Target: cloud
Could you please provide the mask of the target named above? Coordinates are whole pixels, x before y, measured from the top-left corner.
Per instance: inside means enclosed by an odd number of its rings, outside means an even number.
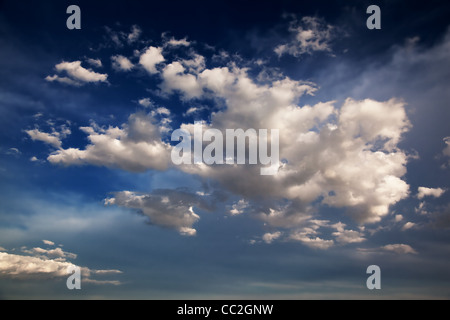
[[[143,66],[145,70],[147,70],[150,74],[154,74],[158,73],[158,69],[157,71],[156,66],[157,65],[165,60],[162,54],[162,49],[163,48],[150,46],[140,57],[139,63]]]
[[[56,258],[60,258],[61,260],[72,259],[76,259],[77,255],[73,253],[63,251],[61,248],[50,249],[50,250],[45,249],[38,247],[34,247],[36,248],[29,249],[23,248],[22,251],[31,255],[36,256],[45,257]]]
[[[382,250],[395,253],[398,254],[417,254],[416,250],[414,250],[411,246],[404,244],[391,244],[381,247]]]
[[[212,180],[225,190],[247,201],[265,199],[263,203],[250,207],[247,211],[272,226],[296,228],[319,212],[321,206],[344,208],[357,222],[362,224],[378,222],[389,213],[390,207],[409,196],[409,186],[404,179],[408,155],[397,146],[411,126],[405,111],[405,102],[395,98],[384,101],[369,99],[358,100],[347,97],[341,105],[334,101],[319,102],[310,106],[301,102],[305,95],[314,95],[319,88],[316,84],[306,81],[294,80],[282,74],[261,81],[249,71],[248,67],[239,67],[236,62],[221,67],[205,68],[204,57],[190,51],[190,59],[168,61],[159,72],[157,64],[165,61],[160,47],[148,47],[140,58],[140,64],[151,74],[159,73],[161,92],[167,94],[177,93],[187,103],[200,99],[207,99],[221,108],[210,115],[202,128],[214,128],[224,132],[229,128],[254,128],[279,129],[280,135],[279,151],[281,161],[272,165],[279,171],[273,176],[263,176],[259,174],[262,165],[181,165],[176,168],[187,173]],[[166,117],[160,120],[159,127],[154,117],[167,116],[159,113],[157,107],[147,116],[133,114],[126,125],[104,129],[93,127],[81,128],[86,132],[91,143],[83,150],[75,148],[58,150],[48,157],[49,162],[68,165],[79,164],[91,164],[119,168],[129,171],[140,172],[150,169],[164,170],[169,167],[171,146],[161,141],[161,135],[170,119]],[[343,243],[364,241],[363,235],[357,231],[347,230],[335,232],[336,241]],[[327,247],[333,245],[335,241],[312,238],[302,235],[302,239],[312,245]],[[139,119],[139,127],[146,128],[137,135],[143,139],[129,138],[137,124],[133,119]],[[323,31],[316,20],[307,19],[303,22]],[[180,127],[188,131],[193,132],[193,123],[182,123]],[[323,43],[312,41],[304,46],[312,50]]]
[[[44,79],[51,82],[56,81],[67,84],[76,86],[80,86],[86,83],[107,82],[107,74],[103,74],[97,73],[91,70],[92,69],[87,69],[81,66],[81,61],[66,62],[64,61],[55,66],[55,69],[60,73],[64,72],[70,77],[61,77],[57,75],[48,76]]]
[[[321,233],[317,230],[322,227],[330,227],[328,220],[322,220],[310,219],[302,223],[307,225],[299,229],[295,230],[290,233],[289,238],[295,241],[299,241],[303,244],[311,248],[316,249],[326,250],[335,245],[334,240],[326,240],[317,236]]]
[[[17,148],[11,147],[13,148],[9,148],[5,153],[5,154],[13,156],[17,156],[21,154],[21,151]]]
[[[36,156],[32,156],[30,159],[31,162],[36,162],[40,160],[36,157]]]
[[[243,199],[242,199],[235,203],[233,204],[231,210],[228,212],[232,215],[238,215],[243,213],[246,207],[247,208],[249,204],[249,203]]]
[[[446,145],[446,146],[443,151],[443,154],[446,156],[450,157],[450,137],[447,137],[443,139]]]
[[[134,66],[132,62],[127,58],[121,55],[116,55],[111,57],[112,62],[112,66],[114,70],[119,71],[130,71]]]
[[[407,222],[403,225],[402,230],[403,231],[416,227],[416,224],[412,222]]]
[[[60,148],[62,144],[61,139],[60,141],[61,134],[55,131],[51,133],[49,133],[43,132],[38,129],[33,129],[31,130],[27,130],[25,131],[30,137],[33,141],[41,141],[45,143],[49,144],[56,148]]]
[[[54,76],[48,76],[44,79],[49,82],[54,82],[54,81],[65,84],[75,86],[82,86],[82,83],[80,82],[67,77],[61,77],[57,75],[52,75]]]
[[[335,241],[331,240],[327,240],[317,237],[311,237],[308,233],[302,232],[297,232],[292,234],[291,234],[290,238],[293,240],[299,241],[303,243],[305,245],[311,248],[316,249],[326,250],[333,246]]]
[[[197,195],[187,192],[179,190],[167,190],[159,189],[150,194],[140,194],[129,191],[116,192],[113,197],[105,200],[105,204],[110,205],[115,205],[135,209],[142,214],[148,217],[151,224],[163,227],[177,230],[181,234],[187,236],[193,236],[197,233],[193,226],[200,218],[194,211],[194,206],[204,209],[209,209],[209,205]]]
[[[336,224],[330,226],[336,228],[337,231],[332,233],[332,235],[336,237],[336,241],[341,244],[358,243],[365,241],[364,235],[360,232],[352,230],[346,230],[344,229],[346,225],[340,222]]]
[[[76,148],[61,149],[48,156],[48,161],[54,164],[67,165],[78,165],[89,164],[117,168],[133,172],[142,172],[150,169],[163,170],[167,169],[170,159],[170,150],[169,145],[161,141],[159,130],[155,120],[151,115],[141,113],[137,113],[130,116],[127,123],[120,127],[111,127],[103,129],[94,124],[88,127],[82,127],[79,129],[88,134],[89,145],[83,150]]]
[[[348,98],[340,108],[333,107],[333,102],[319,103],[313,106],[296,106],[298,99],[305,93],[313,94],[315,85],[289,79],[277,80],[268,85],[259,85],[249,78],[245,70],[222,68],[206,69],[197,76],[183,73],[182,63],[171,64],[175,70],[168,76],[163,72],[164,81],[162,87],[167,90],[176,88],[186,99],[211,95],[217,99],[225,99],[228,108],[212,115],[209,127],[224,131],[228,128],[280,128],[280,157],[288,160],[287,164],[280,167],[277,177],[270,181],[271,177],[262,177],[257,174],[257,166],[183,167],[184,171],[216,179],[231,191],[239,195],[248,196],[265,195],[309,202],[323,196],[323,203],[336,207],[349,207],[353,209],[354,215],[360,222],[375,222],[388,213],[389,206],[408,196],[409,187],[401,178],[406,172],[407,155],[396,147],[402,135],[410,126],[404,108],[404,103],[394,99],[382,102],[367,99],[359,101]],[[362,181],[361,176],[367,177]]]
[[[440,188],[435,188],[419,187],[418,190],[417,198],[419,199],[423,199],[425,197],[433,197],[437,198],[441,196],[447,190]]]
[[[336,28],[328,24],[326,24],[324,20],[319,18],[306,16],[302,18],[300,22],[296,20],[292,21],[289,28],[290,33],[293,35],[291,42],[277,46],[274,50],[276,54],[280,57],[285,54],[287,54],[298,57],[304,54],[311,54],[316,51],[331,52],[331,41],[335,38]]]
[[[185,68],[180,62],[176,61],[171,63],[164,67],[162,71],[162,75],[163,81],[160,87],[162,92],[170,94],[175,91],[179,92],[187,99],[197,98],[201,96],[203,92],[201,84],[198,83],[196,76],[190,73],[185,73]]]
[[[265,243],[269,244],[273,242],[275,240],[279,238],[282,234],[282,233],[278,231],[279,232],[269,233],[264,234],[262,238]]]
[[[99,59],[88,58],[86,61],[86,62],[95,67],[99,68],[103,66],[102,63],[103,62]]]
[[[43,243],[47,245],[54,246],[55,244],[55,243],[49,240],[42,240]]]
[[[65,279],[70,275],[68,271],[70,267],[78,267],[65,259],[75,259],[78,255],[71,253],[65,252],[60,248],[49,250],[39,248],[28,249],[23,246],[21,251],[29,255],[22,255],[3,252],[0,252],[0,277],[22,280],[36,280]],[[105,280],[107,281],[93,279],[91,275],[114,274],[123,273],[119,270],[95,270],[80,266],[82,279],[82,283],[105,284],[112,284],[119,285],[121,281],[113,280]]]
[[[141,98],[143,99],[139,99],[138,102],[141,106],[148,107],[152,106],[153,104],[152,100],[149,98]]]
[[[142,31],[139,26],[135,25],[133,25],[131,29],[131,31],[127,36],[127,40],[129,44],[136,42],[139,38],[142,32]]]
[[[182,38],[184,39],[177,40],[173,37],[169,38],[171,39],[165,41],[164,46],[168,46],[175,47],[182,46],[186,47],[190,46],[191,43],[188,40],[187,42],[187,38]]]

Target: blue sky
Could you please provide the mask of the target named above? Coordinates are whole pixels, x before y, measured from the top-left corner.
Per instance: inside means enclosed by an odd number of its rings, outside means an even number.
[[[450,157],[449,104],[450,54],[449,5],[438,1],[419,2],[393,1],[247,1],[245,5],[236,1],[169,1],[162,3],[135,1],[77,1],[81,11],[81,30],[66,29],[66,9],[71,3],[65,1],[27,2],[1,1],[0,14],[0,298],[134,298],[141,299],[250,298],[289,299],[328,298],[449,298]],[[205,128],[230,129],[279,129],[281,161],[274,176],[260,176],[259,165],[174,165],[171,160],[171,133],[180,127],[191,131],[195,121],[204,121]],[[83,267],[82,290],[67,290],[65,269],[70,263]],[[366,267],[373,264],[381,266],[382,290],[366,289]],[[366,8],[373,3],[381,7],[382,30],[368,30]]]

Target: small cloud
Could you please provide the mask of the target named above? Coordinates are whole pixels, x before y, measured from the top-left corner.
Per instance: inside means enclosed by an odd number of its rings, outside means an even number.
[[[133,25],[131,29],[131,31],[127,36],[127,42],[130,44],[137,41],[139,38],[142,32],[142,31],[137,25]]]
[[[164,33],[163,32],[162,37],[164,40],[164,46],[167,47],[167,46],[174,47],[178,47],[182,46],[186,47],[190,46],[191,42],[188,41],[186,37],[178,40],[173,37],[172,37],[169,39],[166,38],[166,33]]]
[[[95,67],[99,68],[103,66],[102,63],[103,62],[99,59],[88,58],[86,61],[88,63],[92,66]]]
[[[382,250],[395,253],[398,254],[417,254],[417,251],[412,248],[411,246],[404,244],[391,244],[381,247]]]
[[[162,54],[162,49],[163,48],[150,46],[140,57],[139,63],[143,66],[145,70],[151,74],[155,74],[159,72],[156,68],[157,65],[165,60]]]
[[[395,217],[395,222],[399,222],[403,220],[403,216],[401,214],[397,214]]]
[[[311,54],[318,51],[327,52],[331,52],[331,41],[336,37],[336,28],[328,24],[321,18],[307,16],[302,18],[300,22],[296,20],[292,21],[290,25],[289,30],[293,36],[293,38],[290,43],[283,44],[278,46],[274,49],[275,53],[280,57],[283,55],[288,54],[295,57],[299,57],[304,54]]]
[[[69,252],[65,252],[60,248],[49,250],[38,248],[28,249],[25,247],[21,247],[21,251],[29,255],[24,255],[7,253],[5,249],[0,246],[0,274],[3,278],[7,278],[21,280],[47,281],[53,279],[66,279],[69,275],[68,268],[79,267],[66,260],[66,258],[76,259],[77,255]],[[80,266],[82,278],[84,283],[90,283],[99,285],[108,284],[118,285],[122,282],[115,280],[101,280],[93,279],[91,275],[116,274],[122,273],[120,270],[96,270]],[[43,240],[43,242],[52,242],[47,240]]]
[[[36,162],[40,160],[36,157],[36,156],[32,156],[30,159],[31,162]]]
[[[238,215],[243,213],[244,211],[248,206],[248,202],[243,199],[242,199],[237,202],[238,203],[233,204],[231,209],[229,213],[232,215]]]
[[[50,145],[56,148],[60,148],[62,144],[59,133],[55,131],[56,132],[49,133],[43,132],[38,129],[35,129],[31,130],[27,130],[25,131],[30,137],[33,141],[41,141]]]
[[[416,225],[415,223],[411,222],[406,222],[402,228],[402,231],[404,231],[415,227]]]
[[[43,243],[47,245],[54,246],[55,244],[55,243],[49,240],[42,240]]]
[[[262,238],[265,243],[269,244],[271,243],[275,240],[279,238],[282,234],[281,232],[275,232],[273,233],[268,233],[264,234]]]
[[[111,57],[112,62],[112,66],[114,70],[119,71],[130,71],[134,66],[132,62],[127,58],[121,55],[116,55]]]
[[[387,245],[375,248],[358,248],[357,250],[358,252],[370,254],[371,253],[378,254],[389,253],[401,255],[404,254],[417,254],[417,251],[412,248],[411,246],[404,244],[390,244],[388,245]]]
[[[152,100],[149,98],[141,98],[143,99],[139,99],[138,102],[141,106],[148,107],[152,106],[153,104]]]
[[[21,151],[19,149],[12,147],[14,148],[9,148],[5,153],[5,154],[15,156],[17,156],[21,154]]]
[[[437,198],[441,196],[446,190],[441,188],[435,188],[419,187],[418,190],[417,198],[420,199],[422,199],[427,196],[433,197]]]
[[[81,61],[77,61],[69,62],[63,61],[55,66],[56,71],[59,73],[65,73],[68,75],[62,77],[58,75],[48,76],[45,79],[50,82],[56,81],[70,85],[76,86],[80,86],[86,83],[107,82],[108,74],[101,74],[85,68],[81,66]]]

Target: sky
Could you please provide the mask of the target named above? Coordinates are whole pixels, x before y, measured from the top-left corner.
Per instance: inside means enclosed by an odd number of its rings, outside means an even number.
[[[134,1],[4,1],[0,1],[0,299],[446,299],[450,298],[450,152],[449,105],[450,53],[449,4],[442,1]],[[177,164],[171,159],[179,141],[171,138],[178,128],[192,135],[199,121],[204,130],[266,129],[279,131],[279,160],[272,164],[274,175],[260,175],[263,164]],[[68,266],[81,267],[81,290],[69,290],[66,285]],[[381,29],[367,29],[367,8],[372,4],[380,7]],[[369,290],[366,285],[369,265],[380,266],[381,289]],[[67,29],[68,5],[80,7],[81,29]]]

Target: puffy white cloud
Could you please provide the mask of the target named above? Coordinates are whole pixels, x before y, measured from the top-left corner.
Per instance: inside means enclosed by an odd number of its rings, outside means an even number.
[[[160,85],[162,92],[170,94],[174,91],[180,92],[188,99],[199,97],[202,95],[202,88],[200,84],[199,84],[195,75],[189,73],[185,73],[185,68],[180,62],[176,61],[169,64],[162,70],[163,83]]]
[[[406,244],[391,244],[381,247],[382,250],[395,253],[398,254],[417,254],[417,251],[415,250],[410,246]]]
[[[48,240],[42,240],[43,243],[50,246],[54,246],[56,244],[52,241]]]
[[[302,18],[300,22],[296,20],[290,23],[289,31],[293,34],[293,38],[290,43],[283,44],[276,47],[274,51],[279,57],[285,54],[289,54],[298,57],[304,54],[311,54],[317,51],[331,52],[331,42],[335,36],[335,27],[325,23],[323,20],[316,17],[311,17],[307,16]]]
[[[282,75],[260,81],[249,73],[248,69],[239,67],[233,62],[224,67],[205,68],[204,58],[197,54],[191,54],[192,59],[169,62],[162,67],[160,88],[163,93],[170,94],[176,92],[187,102],[197,98],[209,98],[223,108],[211,114],[208,124],[204,122],[204,129],[215,128],[223,132],[229,128],[253,128],[280,129],[280,163],[274,163],[278,170],[275,176],[260,176],[260,165],[179,165],[179,170],[213,180],[221,187],[249,201],[264,198],[264,205],[247,210],[272,226],[297,228],[313,217],[321,204],[346,209],[359,224],[376,222],[389,213],[390,207],[409,195],[409,185],[402,179],[405,174],[408,157],[398,146],[404,133],[411,127],[406,114],[404,101],[393,99],[383,101],[346,99],[343,104],[338,106],[335,101],[322,102],[311,105],[302,105],[300,101],[304,95],[314,95],[318,88],[314,83],[294,80]],[[48,161],[69,165],[87,163],[136,171],[151,169],[163,170],[168,167],[170,146],[162,142],[159,130],[155,121],[141,115],[132,115],[128,124],[120,128],[99,129],[94,127],[83,128],[91,142],[84,150],[72,148],[58,151],[49,156]],[[151,74],[159,73],[156,65],[164,61],[161,48],[149,47],[140,57],[140,64]],[[303,33],[297,41],[305,46],[304,50],[326,50],[328,42],[319,40],[327,37],[323,35],[309,38]],[[362,233],[351,230],[337,231],[334,236],[339,243],[359,242],[365,240]],[[334,240],[324,240],[301,232],[296,235],[311,246],[328,247],[334,244]],[[313,35],[330,32],[330,28],[322,26],[315,20],[306,19],[302,24],[304,31],[313,30]],[[150,113],[152,117],[169,115],[159,112],[157,108]],[[194,124],[184,123],[181,127],[192,132]],[[151,101],[141,100],[139,104],[146,104]],[[136,136],[136,126],[142,128]]]
[[[32,278],[43,279],[49,279],[57,277],[67,277],[68,273],[67,271],[69,266],[76,266],[71,263],[64,261],[60,261],[29,256],[25,256],[0,252],[0,276],[8,276],[13,278],[24,279]]]
[[[182,170],[215,179],[232,192],[248,197],[259,196],[279,197],[308,203],[322,196],[322,202],[331,206],[351,208],[352,215],[360,222],[375,222],[388,213],[390,206],[408,196],[410,186],[400,178],[406,173],[407,155],[396,147],[402,135],[410,126],[404,108],[404,102],[393,99],[383,102],[368,99],[359,101],[347,99],[341,108],[335,108],[334,102],[320,103],[313,106],[297,106],[298,100],[303,94],[313,94],[316,89],[314,84],[293,80],[286,78],[274,81],[270,85],[255,83],[244,69],[224,67],[204,70],[197,75],[184,73],[185,68],[178,62],[169,65],[177,70],[171,72],[171,77],[164,77],[163,88],[179,90],[186,98],[209,96],[226,101],[227,109],[212,114],[209,126],[223,131],[227,128],[280,128],[280,157],[287,160],[287,164],[281,165],[277,175],[273,177],[265,177],[257,174],[258,166],[183,166]]]
[[[130,71],[134,66],[132,62],[127,58],[121,55],[116,55],[111,57],[112,63],[112,67],[117,71]]]
[[[140,194],[128,191],[114,193],[114,197],[105,200],[105,204],[110,205],[115,205],[135,209],[149,218],[151,224],[163,227],[177,230],[181,234],[187,236],[195,236],[196,230],[192,227],[200,218],[194,211],[194,206],[204,209],[209,209],[208,204],[201,199],[198,195],[193,194],[179,190],[156,190],[149,194]]]
[[[95,125],[79,128],[86,133],[90,142],[84,150],[76,148],[61,149],[51,154],[48,159],[51,163],[65,165],[77,165],[90,164],[109,167],[118,168],[134,172],[141,172],[150,169],[163,170],[167,168],[170,160],[169,145],[161,141],[159,130],[153,117],[143,113],[137,113],[130,116],[127,124],[122,125],[122,128],[116,127],[110,127],[106,129],[102,129]]]
[[[262,238],[265,243],[269,244],[273,242],[275,240],[279,238],[282,234],[281,232],[277,231],[278,232],[270,233],[265,233]]]
[[[25,131],[30,137],[33,141],[41,141],[45,143],[49,144],[56,148],[60,148],[62,144],[61,139],[62,139],[68,136],[67,135],[71,134],[71,130],[68,127],[64,126],[61,129],[61,131],[57,131],[53,129],[53,133],[48,133],[40,131],[39,129],[25,130]]]
[[[162,54],[162,49],[163,48],[150,46],[140,57],[139,63],[143,66],[145,70],[147,70],[150,74],[154,74],[158,73],[158,69],[157,71],[156,66],[157,65],[165,60]]]
[[[107,82],[107,74],[101,74],[85,68],[81,66],[81,61],[66,62],[64,61],[55,66],[55,69],[59,72],[65,72],[70,77],[61,77],[57,75],[49,76],[45,77],[47,81],[56,81],[64,83],[71,85],[80,86],[86,83]]]
[[[417,198],[419,199],[423,199],[425,197],[433,197],[437,198],[441,196],[447,190],[440,188],[435,188],[419,187],[418,190]]]

